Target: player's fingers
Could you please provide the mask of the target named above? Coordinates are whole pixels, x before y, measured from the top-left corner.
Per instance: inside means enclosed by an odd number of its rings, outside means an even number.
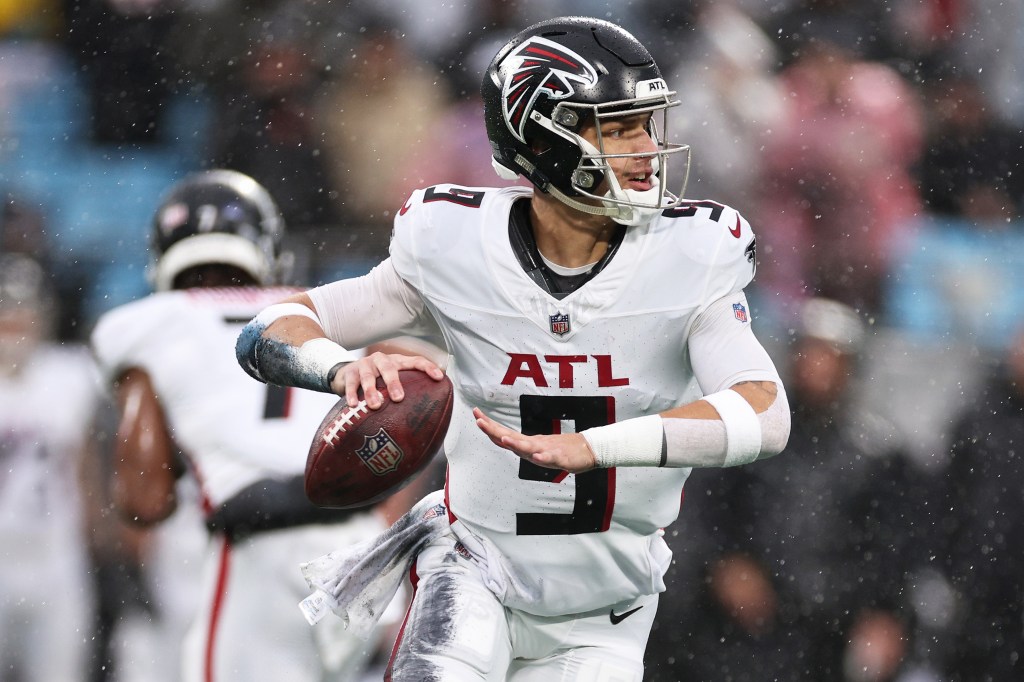
[[[440,380],[444,378],[444,372],[437,364],[424,356],[394,355],[392,357],[399,369],[412,369],[422,371],[435,380]]]
[[[439,381],[443,379],[445,375],[443,370],[435,363],[426,357],[420,356],[415,357],[416,362],[415,369],[417,369],[424,372],[433,379]]]
[[[398,402],[404,399],[404,390],[399,377],[399,370],[416,369],[422,371],[435,378],[433,370],[441,371],[434,364],[425,357],[400,354],[386,354],[378,351],[370,356],[376,367],[379,375],[384,382],[389,396],[393,401]]]
[[[501,437],[497,431],[492,427],[493,423],[486,420],[478,418],[476,422],[478,427],[482,430],[494,444],[500,447],[504,447],[500,440]]]
[[[480,429],[498,445],[504,447],[500,441],[503,436],[511,436],[517,433],[515,431],[498,423],[489,417],[478,408],[473,408],[473,414]]]
[[[548,468],[571,470],[585,470],[592,467],[584,463],[574,462],[570,455],[561,451],[556,445],[554,449],[548,449],[552,444],[549,437],[541,436],[527,436],[496,422],[485,414],[477,407],[472,410],[478,427],[498,446],[508,450],[519,456],[540,466]]]
[[[496,445],[503,448],[505,447],[501,441],[500,437],[495,436],[485,432],[489,439]]]
[[[563,470],[570,470],[563,461],[563,457],[559,456],[557,452],[549,451],[542,449],[540,439],[522,436],[505,436],[500,439],[499,445],[513,452],[524,459],[542,467]]]
[[[528,457],[538,450],[533,444],[533,439],[498,423],[483,414],[480,410],[475,408],[474,413],[477,418],[476,424],[489,438],[495,445],[511,451],[515,454],[522,457]]]
[[[431,361],[425,358],[420,358],[424,361],[417,365],[416,369],[418,369],[426,374],[436,381],[439,381],[443,379],[445,375],[443,370],[437,365]]]
[[[354,362],[342,368],[339,372],[341,376],[344,388],[343,394],[349,407],[356,407],[359,403],[358,390],[361,384],[358,366],[358,362]],[[337,376],[335,380],[337,383]]]
[[[373,356],[381,378],[385,385],[390,399],[395,402],[399,402],[404,399],[404,390],[399,375],[399,371],[408,368],[411,357],[397,354],[374,353]]]
[[[384,378],[386,385],[385,370],[380,365],[379,358],[374,357],[382,354],[376,353],[359,362],[359,383],[363,391],[363,395],[368,407],[372,409],[379,409],[383,404],[383,396],[377,388],[377,376]],[[389,388],[389,395],[393,395]]]
[[[497,436],[499,440],[500,445],[520,456],[529,459],[544,451],[541,438],[534,436],[526,436],[515,431],[509,431]]]

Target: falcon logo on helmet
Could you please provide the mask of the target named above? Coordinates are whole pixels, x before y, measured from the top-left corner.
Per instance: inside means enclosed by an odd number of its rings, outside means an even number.
[[[593,86],[597,81],[597,71],[591,64],[574,52],[550,40],[536,36],[523,43],[506,58],[511,66],[503,86],[503,111],[506,124],[517,139],[525,143],[524,128],[537,99],[542,94],[554,100],[567,99],[575,93],[574,81],[585,86]]]

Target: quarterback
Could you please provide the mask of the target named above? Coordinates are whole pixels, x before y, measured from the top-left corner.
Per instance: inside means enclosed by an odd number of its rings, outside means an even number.
[[[236,351],[243,368],[262,381],[337,393],[355,407],[360,387],[370,408],[382,404],[374,382],[381,377],[395,401],[402,396],[396,372],[412,368],[440,378],[441,369],[424,357],[377,353],[354,359],[347,351],[396,334],[417,334],[437,322],[451,355],[447,370],[457,389],[456,409],[445,445],[448,468],[443,500],[445,525],[410,553],[415,595],[388,670],[390,680],[641,680],[643,653],[671,557],[661,533],[679,514],[682,487],[692,467],[733,466],[780,453],[789,437],[789,410],[776,368],[753,333],[744,289],[755,273],[755,239],[748,221],[726,205],[681,199],[689,148],[663,143],[665,111],[678,103],[644,45],[618,26],[597,19],[570,17],[541,22],[520,32],[499,51],[483,76],[482,93],[494,167],[503,178],[526,177],[534,186],[501,189],[439,185],[415,191],[396,216],[389,258],[364,277],[335,282],[280,301],[255,317],[239,338]],[[675,193],[667,185],[673,165],[683,179]]]

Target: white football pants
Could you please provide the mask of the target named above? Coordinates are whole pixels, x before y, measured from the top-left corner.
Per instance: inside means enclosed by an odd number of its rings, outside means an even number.
[[[555,617],[543,617],[504,607],[484,584],[478,566],[452,535],[444,535],[426,548],[417,558],[412,570],[415,593],[385,679],[394,682],[479,682],[484,681],[545,682],[641,682],[643,673],[643,655],[658,603],[658,594],[587,613]]]

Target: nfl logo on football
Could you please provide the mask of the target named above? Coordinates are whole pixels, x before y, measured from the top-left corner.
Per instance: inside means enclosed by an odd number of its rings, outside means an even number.
[[[382,427],[376,435],[364,437],[364,446],[356,450],[356,454],[361,458],[374,475],[381,476],[395,470],[405,454]]]
[[[550,327],[552,333],[561,336],[567,334],[570,330],[570,319],[568,314],[557,313],[549,317]]]

